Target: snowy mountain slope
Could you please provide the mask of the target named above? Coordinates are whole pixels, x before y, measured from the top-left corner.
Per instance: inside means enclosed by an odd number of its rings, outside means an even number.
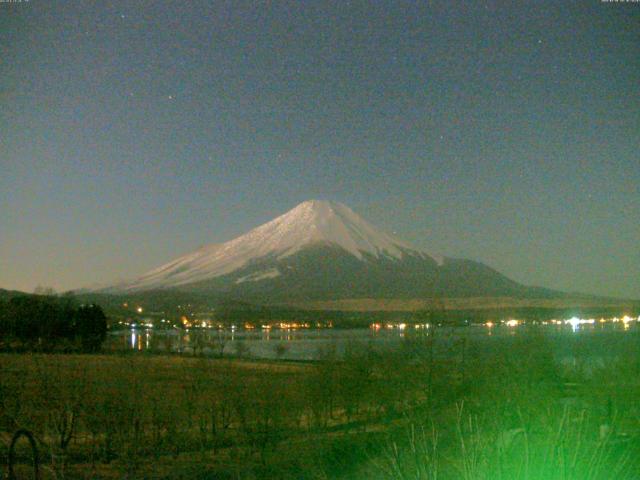
[[[313,200],[302,203],[283,215],[226,243],[208,245],[148,272],[133,282],[122,283],[97,292],[154,296],[179,295],[183,298],[206,298],[212,301],[270,304],[324,300],[359,299],[480,298],[491,297],[542,298],[559,297],[560,292],[526,286],[512,280],[486,265],[469,260],[439,257],[427,254],[377,229],[341,203]]]
[[[176,259],[149,272],[118,290],[133,291],[181,287],[225,276],[267,259],[281,260],[314,245],[325,245],[340,249],[359,260],[384,258],[400,260],[408,254],[442,265],[444,259],[420,251],[372,226],[343,204],[328,201],[310,200],[300,204],[288,212],[240,237],[222,244],[212,244]],[[271,279],[280,276],[280,271],[272,265],[261,271],[254,271],[234,281],[239,283]]]

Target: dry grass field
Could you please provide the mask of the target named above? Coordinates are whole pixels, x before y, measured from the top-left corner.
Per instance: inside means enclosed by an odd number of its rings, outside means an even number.
[[[43,479],[187,478],[192,479],[437,479],[536,480],[633,479],[640,470],[640,405],[640,338],[629,337],[624,350],[602,362],[593,363],[587,338],[572,343],[574,362],[558,364],[543,334],[533,333],[497,339],[489,350],[465,342],[453,345],[448,358],[433,357],[433,334],[408,336],[396,350],[383,353],[370,350],[366,345],[354,346],[342,359],[331,355],[309,364],[134,354],[124,355],[72,355],[0,354],[0,456],[4,468],[11,434],[24,427],[36,437]],[[27,476],[29,457],[25,442],[19,443],[17,469]]]

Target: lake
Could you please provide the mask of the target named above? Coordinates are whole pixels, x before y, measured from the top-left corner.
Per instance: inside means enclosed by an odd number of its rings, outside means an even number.
[[[626,351],[640,347],[640,326],[635,318],[630,321],[581,323],[575,322],[563,322],[534,325],[511,324],[483,325],[425,327],[418,328],[411,325],[390,326],[374,324],[369,328],[342,329],[338,328],[305,328],[301,329],[259,328],[248,330],[237,328],[215,329],[148,329],[134,328],[111,331],[105,344],[105,349],[115,351],[163,352],[248,357],[255,358],[312,361],[332,353],[340,357],[350,350],[365,349],[381,350],[402,348],[413,341],[423,341],[434,335],[434,354],[440,357],[460,354],[464,348],[471,346],[477,349],[489,348],[497,341],[508,341],[519,338],[535,338],[532,333],[543,336],[552,346],[557,357],[562,361],[570,361],[580,356],[593,359],[613,356]]]

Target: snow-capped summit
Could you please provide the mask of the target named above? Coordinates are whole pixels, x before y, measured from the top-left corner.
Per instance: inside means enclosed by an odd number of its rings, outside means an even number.
[[[377,229],[368,223],[343,204],[336,202],[316,200],[310,200],[302,203],[283,215],[237,239],[229,243],[236,245],[256,241],[261,245],[262,252],[277,252],[279,256],[285,256],[296,252],[310,243],[321,242],[334,244],[343,248],[358,258],[362,258],[362,252],[377,256],[384,254],[398,258],[402,257],[402,250],[416,250],[405,243]]]
[[[221,244],[210,244],[159,267],[130,282],[121,283],[99,291],[105,293],[149,294],[154,299],[160,289],[170,298],[173,293],[185,298],[207,298],[212,301],[238,301],[251,304],[282,304],[319,300],[362,299],[416,299],[454,297],[553,297],[557,292],[522,285],[506,277],[488,266],[471,260],[437,257],[417,249],[369,224],[345,205],[330,201],[310,200],[237,238]]]
[[[263,225],[256,228],[237,238],[221,244],[210,244],[148,272],[124,288],[129,291],[177,287],[212,279],[228,274],[265,259],[280,260],[293,255],[310,246],[321,245],[337,247],[361,261],[366,256],[377,258],[399,259],[408,254],[442,264],[442,258],[429,255],[379,230],[364,220],[345,205],[337,202],[317,200],[309,200],[298,205],[288,212]],[[266,270],[241,277],[236,282],[260,280],[280,276],[278,268],[271,267]]]

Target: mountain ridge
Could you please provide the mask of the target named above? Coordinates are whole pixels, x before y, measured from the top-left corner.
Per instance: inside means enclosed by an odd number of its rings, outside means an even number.
[[[228,242],[206,245],[149,271],[133,281],[103,289],[102,293],[130,293],[169,290],[204,293],[223,298],[263,302],[338,300],[349,298],[425,298],[503,296],[527,297],[538,296],[551,297],[565,294],[540,287],[529,287],[514,281],[482,263],[430,254],[376,228],[341,203],[321,200],[310,200]]]

